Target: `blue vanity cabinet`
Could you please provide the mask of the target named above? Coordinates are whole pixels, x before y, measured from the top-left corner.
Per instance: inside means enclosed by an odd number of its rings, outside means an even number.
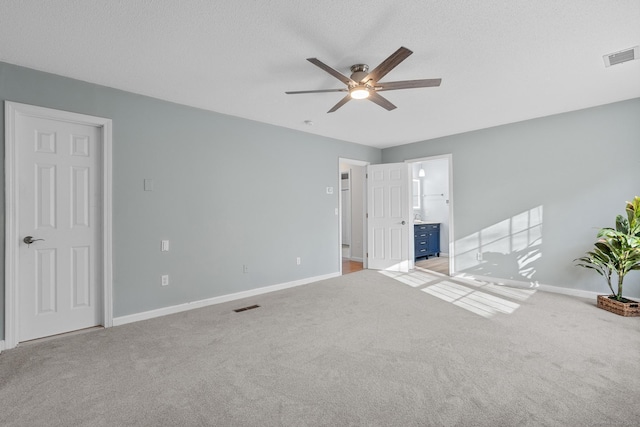
[[[414,235],[415,259],[422,258],[427,258],[430,256],[435,255],[439,257],[440,249],[440,223],[429,223],[427,224],[414,224]]]

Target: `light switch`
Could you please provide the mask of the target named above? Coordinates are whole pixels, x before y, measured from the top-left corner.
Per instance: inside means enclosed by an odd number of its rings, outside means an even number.
[[[161,243],[161,251],[169,251],[169,240],[162,240]]]
[[[154,184],[153,179],[144,179],[144,191],[153,191],[153,188]]]
[[[333,187],[326,187],[326,193],[329,194],[333,194]]]

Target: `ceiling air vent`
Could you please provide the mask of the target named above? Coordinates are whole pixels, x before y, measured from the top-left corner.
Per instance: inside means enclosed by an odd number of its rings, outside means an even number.
[[[606,67],[619,64],[637,59],[640,57],[640,46],[635,46],[635,47],[627,49],[617,52],[609,54],[603,56]]]

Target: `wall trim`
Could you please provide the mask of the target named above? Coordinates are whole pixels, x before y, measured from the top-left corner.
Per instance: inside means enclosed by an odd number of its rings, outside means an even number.
[[[187,311],[208,306],[237,300],[273,292],[329,279],[340,276],[339,272],[312,277],[284,283],[239,292],[176,305],[152,310],[113,318],[113,326],[117,326],[135,322]]]
[[[561,294],[571,296],[591,299],[595,299],[597,295],[601,295],[606,292],[597,292],[558,286],[543,284],[536,282],[527,282],[508,279],[504,279],[490,276],[474,275],[463,273],[456,273],[451,276],[457,279],[467,279],[491,282],[516,287],[536,290],[540,290],[546,292]]]
[[[5,348],[5,344],[4,340],[0,340],[0,354]]]
[[[361,257],[351,257],[350,260],[352,261],[359,262],[363,262],[363,258]]]

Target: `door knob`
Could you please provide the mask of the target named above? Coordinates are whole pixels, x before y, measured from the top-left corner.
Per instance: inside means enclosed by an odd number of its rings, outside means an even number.
[[[406,223],[404,220],[400,223],[403,225],[407,224]]]
[[[29,245],[37,241],[44,241],[44,239],[33,239],[33,236],[27,236],[22,240],[28,245]]]

